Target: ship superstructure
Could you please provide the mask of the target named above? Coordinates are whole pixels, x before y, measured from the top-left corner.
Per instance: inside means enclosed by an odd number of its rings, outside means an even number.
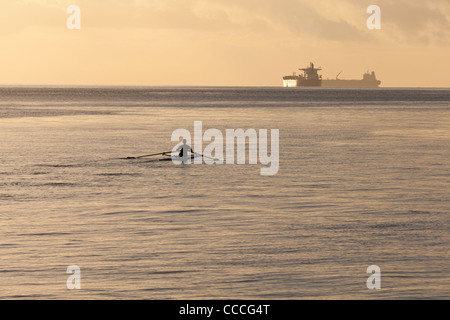
[[[303,71],[303,75],[299,76],[298,86],[305,87],[314,87],[321,86],[322,78],[317,72],[323,70],[320,68],[315,68],[314,63],[311,62],[309,67],[300,69],[299,70]]]

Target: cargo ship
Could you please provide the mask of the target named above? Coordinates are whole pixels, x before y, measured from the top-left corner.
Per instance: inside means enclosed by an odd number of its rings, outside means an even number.
[[[375,72],[366,72],[361,80],[350,80],[338,79],[339,75],[334,79],[322,79],[322,76],[317,72],[323,70],[320,68],[315,68],[314,63],[311,62],[309,67],[300,69],[304,73],[296,76],[295,72],[293,75],[283,77],[283,87],[315,87],[338,88],[377,88],[382,83],[376,77]]]

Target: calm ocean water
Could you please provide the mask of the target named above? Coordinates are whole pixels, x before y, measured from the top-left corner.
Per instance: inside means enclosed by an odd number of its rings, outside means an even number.
[[[450,89],[323,90],[268,88],[2,88],[0,95],[0,299],[394,299],[449,299],[450,121]],[[120,158],[172,150],[171,133],[178,128],[192,129],[194,121],[202,120],[204,129],[280,129],[280,171],[275,177],[260,176],[260,165],[206,165],[176,166],[170,162],[150,162],[146,159],[126,160]],[[381,267],[381,290],[367,290],[367,269],[371,264]],[[68,265],[78,265],[81,269],[81,290],[67,290]]]

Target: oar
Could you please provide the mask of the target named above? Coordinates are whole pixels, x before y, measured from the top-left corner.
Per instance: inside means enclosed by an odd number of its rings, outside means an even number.
[[[170,151],[166,152],[158,153],[154,154],[146,155],[135,157],[128,157],[124,159],[137,159],[149,157],[160,155],[164,155],[172,152],[173,151]]]
[[[218,161],[220,160],[216,158],[212,158],[208,156],[206,156],[202,154],[200,154],[196,152],[193,152],[196,154],[200,156],[208,158],[214,161]]]

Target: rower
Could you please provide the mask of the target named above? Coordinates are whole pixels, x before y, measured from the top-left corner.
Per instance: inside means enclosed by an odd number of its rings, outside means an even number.
[[[179,156],[183,162],[186,162],[188,158],[188,152],[194,153],[189,145],[187,145],[186,139],[183,139],[183,143],[181,146],[180,145],[176,151],[179,151]]]

